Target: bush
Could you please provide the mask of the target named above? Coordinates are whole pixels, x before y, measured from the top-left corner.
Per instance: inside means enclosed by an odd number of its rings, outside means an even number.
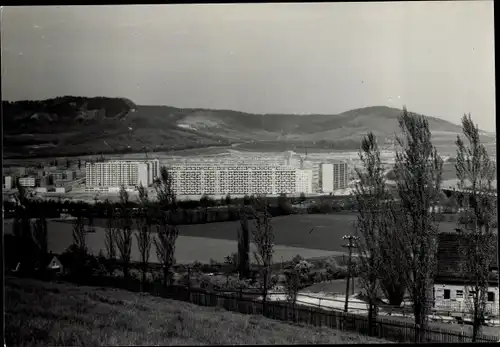
[[[76,279],[87,279],[94,275],[106,273],[106,269],[104,257],[100,259],[82,251],[75,245],[71,245],[60,257],[61,262],[65,268],[69,276]]]

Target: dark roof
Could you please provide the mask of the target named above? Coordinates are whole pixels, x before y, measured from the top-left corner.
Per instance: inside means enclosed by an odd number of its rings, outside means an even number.
[[[464,256],[460,251],[461,235],[455,232],[456,233],[440,233],[438,239],[438,257],[436,282],[454,282],[464,278],[464,277],[461,273],[462,265],[465,261]],[[491,266],[496,268],[498,265],[497,248],[498,250],[497,236],[494,236],[494,243],[493,247],[494,257]],[[492,280],[496,281],[497,275],[493,275]]]

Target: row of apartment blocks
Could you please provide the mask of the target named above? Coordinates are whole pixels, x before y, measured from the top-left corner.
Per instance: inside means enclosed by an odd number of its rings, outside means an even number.
[[[347,187],[348,181],[348,176],[347,164],[343,162],[336,162],[332,164],[322,164],[311,167],[302,167],[270,163],[235,163],[229,164],[185,162],[181,163],[175,161],[168,166],[172,179],[173,189],[177,195],[190,195],[194,196],[209,195],[226,195],[263,194],[276,195],[284,193],[289,194],[297,194],[302,193],[309,194],[317,192],[316,186],[320,188],[320,192],[327,193]],[[150,186],[160,174],[160,162],[156,159],[145,161],[119,160],[90,164],[86,163],[86,191],[116,191],[118,187],[123,185],[127,188],[137,187],[139,185]]]
[[[86,163],[86,191],[103,190],[109,190],[110,187],[115,187],[125,186],[126,188],[135,187],[142,185],[145,187],[151,186],[160,175],[160,164],[158,159],[141,161],[125,160],[116,160],[104,162],[90,163]]]
[[[289,194],[300,193],[304,193],[308,194],[312,193],[312,171],[298,169],[293,167],[281,166],[212,166],[200,165],[180,166],[169,166],[169,171],[172,176],[173,190],[179,195],[225,195],[264,194],[275,195],[284,193]]]

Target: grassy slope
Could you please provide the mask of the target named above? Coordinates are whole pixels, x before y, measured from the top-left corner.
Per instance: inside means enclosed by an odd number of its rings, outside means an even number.
[[[386,343],[387,341],[375,339],[330,329],[286,324],[259,316],[237,314],[220,309],[201,307],[181,302],[140,295],[121,290],[103,289],[56,283],[46,283],[33,280],[6,278],[6,330],[7,344],[19,346],[48,345],[170,345],[270,344],[325,343]]]

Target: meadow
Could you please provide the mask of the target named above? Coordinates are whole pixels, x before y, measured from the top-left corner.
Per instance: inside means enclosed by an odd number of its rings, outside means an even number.
[[[346,250],[342,247],[343,241],[341,236],[354,232],[353,224],[356,219],[356,214],[339,213],[326,215],[296,215],[277,217],[273,218],[272,223],[275,236],[274,241],[275,245],[274,262],[281,262],[290,260],[298,254],[305,258],[312,258],[343,254]],[[223,261],[225,257],[237,251],[237,234],[240,227],[239,221],[226,222],[179,226],[179,237],[176,243],[175,255],[177,263],[187,264],[196,261],[207,263],[212,259],[218,261]],[[66,222],[48,221],[48,242],[49,250],[57,254],[64,252],[72,243],[72,224]],[[105,253],[104,238],[104,224],[95,222],[95,233],[86,234],[89,251],[94,254],[98,254],[101,249]],[[132,260],[139,260],[140,255],[134,235],[132,250]],[[442,222],[440,226],[442,231],[452,231],[456,223]],[[7,234],[12,232],[12,224],[6,223],[3,228]],[[151,253],[150,261],[156,263],[157,257],[154,248]],[[256,250],[252,243],[251,252]]]
[[[244,344],[307,344],[388,343],[385,340],[367,337],[354,333],[296,324],[288,324],[255,315],[245,315],[226,311],[220,308],[202,307],[188,303],[120,290],[71,285],[66,283],[50,283],[27,279],[8,278],[6,278],[5,295],[6,339],[7,345],[26,346],[44,345],[49,346],[152,345],[221,345]]]

